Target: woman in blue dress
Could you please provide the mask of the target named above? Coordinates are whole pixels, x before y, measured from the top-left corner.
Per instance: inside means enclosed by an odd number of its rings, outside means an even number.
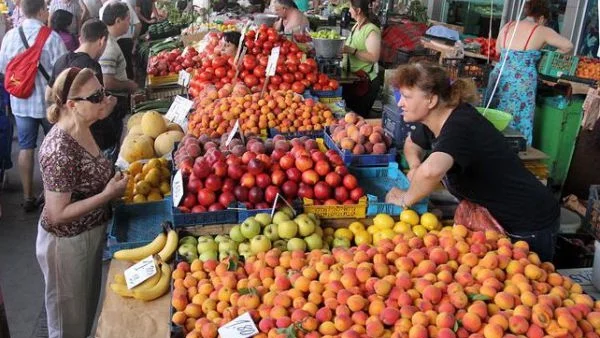
[[[532,134],[538,73],[537,72],[537,64],[541,56],[540,49],[547,45],[553,46],[561,53],[569,53],[573,47],[571,42],[550,28],[543,26],[551,13],[543,0],[531,0],[525,4],[526,19],[519,21],[513,21],[508,23],[500,30],[496,45],[496,49],[501,53],[500,60],[491,73],[488,85],[488,100],[499,76],[502,63],[506,56],[506,61],[495,93],[492,99],[492,106],[500,110],[510,113],[513,117],[510,126],[524,135],[530,146],[532,142]]]

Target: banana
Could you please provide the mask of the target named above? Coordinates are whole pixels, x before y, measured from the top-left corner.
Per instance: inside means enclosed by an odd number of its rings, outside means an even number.
[[[116,251],[113,256],[113,258],[119,260],[134,261],[139,261],[149,256],[157,253],[163,249],[167,241],[167,236],[163,230],[151,243],[144,246],[132,249],[127,249]]]
[[[132,289],[133,291],[140,290],[144,290],[149,289],[155,286],[159,281],[161,277],[161,271],[157,271],[156,274],[147,279],[143,282],[136,286]]]
[[[110,286],[111,290],[122,297],[124,297],[129,298],[134,297],[134,291],[127,288],[127,286],[122,284],[115,283],[111,283]]]
[[[126,281],[123,273],[116,273],[114,277],[114,281],[116,284],[125,285],[126,285]]]
[[[146,289],[138,290],[134,288],[133,293],[134,298],[145,301],[150,301],[160,297],[169,291],[170,282],[171,276],[171,268],[168,264],[164,263],[160,265],[161,267],[160,279],[157,284],[150,288]]]
[[[166,243],[162,250],[158,253],[158,255],[163,262],[168,262],[172,257],[178,246],[178,235],[176,231],[172,229],[168,231]]]

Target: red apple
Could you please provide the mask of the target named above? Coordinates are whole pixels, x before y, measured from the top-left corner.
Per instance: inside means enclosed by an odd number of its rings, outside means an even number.
[[[177,167],[181,170],[183,175],[185,176],[189,176],[193,171],[194,160],[190,157],[187,157],[187,158],[183,160],[179,163]]]
[[[262,202],[261,203],[257,203],[255,206],[256,209],[269,209],[272,207],[268,204],[270,203]]]
[[[254,175],[250,173],[246,173],[241,177],[240,181],[240,185],[247,188],[251,188],[251,187],[255,186],[255,182],[256,180]]]
[[[313,162],[310,156],[302,155],[298,157],[297,156],[295,163],[296,168],[302,172],[303,172],[312,168],[313,166]]]
[[[323,205],[337,205],[339,204],[337,200],[333,199],[328,199],[323,202]]]
[[[342,177],[343,177],[348,174],[348,170],[346,166],[344,165],[339,165],[335,167],[334,171],[339,175]]]
[[[316,141],[313,139],[309,139],[305,141],[304,144],[305,149],[309,150],[309,151],[314,149],[318,149],[318,145]]]
[[[186,190],[193,193],[197,193],[200,188],[201,190],[204,186],[202,182],[203,181],[199,179],[192,173],[188,179],[188,184],[187,182]]]
[[[207,211],[206,207],[205,207],[201,205],[197,205],[193,207],[189,212],[194,213],[200,213],[205,212]]]
[[[219,160],[212,166],[213,172],[216,176],[221,177],[225,177],[227,174],[228,170],[228,166],[225,161]]]
[[[332,156],[337,155],[339,156],[338,152],[332,149],[330,149],[326,151],[325,154],[328,159],[331,159]]]
[[[364,191],[361,187],[357,187],[350,192],[350,197],[353,201],[358,202],[360,198],[364,196]]]
[[[321,160],[327,160],[327,158],[325,154],[318,150],[314,149],[312,150],[311,151],[311,160],[312,158],[313,162],[317,162]]]
[[[287,179],[286,173],[284,171],[280,170],[274,170],[271,175],[271,180],[274,185],[279,186],[284,183]]]
[[[262,162],[263,162],[265,170],[271,167],[272,165],[272,158],[265,154],[258,154],[256,158]]]
[[[298,190],[298,185],[296,182],[292,181],[286,181],[282,186],[282,190],[286,198],[293,199],[297,196]]]
[[[322,181],[320,181],[315,185],[314,190],[315,198],[321,200],[326,200],[330,198],[331,196],[331,187],[326,183]]]
[[[226,163],[229,167],[230,166],[235,164],[240,165],[244,164],[243,163],[241,158],[233,154],[230,154],[227,156]]]
[[[199,157],[194,161],[193,168],[193,172],[198,179],[202,179],[207,178],[211,171],[211,168],[208,162],[208,161],[201,157]]]
[[[301,185],[298,191],[298,197],[302,198],[306,198],[313,199],[314,197],[314,192],[312,187],[306,184],[301,184]]]
[[[256,186],[254,187],[252,187],[249,191],[248,198],[251,203],[258,203],[263,202],[263,196],[264,198],[263,190],[260,188]]]
[[[261,173],[256,176],[256,185],[261,188],[264,189],[270,185],[271,183],[271,177],[266,173]]]
[[[197,195],[198,203],[203,206],[208,207],[215,202],[216,198],[215,193],[212,191],[206,188],[199,190]]]
[[[218,199],[219,203],[223,205],[224,206],[228,206],[233,202],[235,201],[235,196],[232,192],[228,191],[221,193]]]
[[[343,181],[343,185],[350,191],[354,189],[358,186],[358,182],[355,176],[351,174],[347,174],[349,175],[344,176]]]
[[[337,154],[336,155],[329,158],[330,162],[335,165],[344,165],[344,162],[341,156]]]
[[[320,160],[315,163],[314,169],[318,175],[322,176],[320,177],[325,177],[327,174],[331,172],[331,167],[329,163],[325,160]]]
[[[247,171],[252,174],[254,175],[258,175],[259,173],[263,172],[265,166],[263,162],[260,160],[256,158],[252,158],[249,162],[247,166]]]
[[[339,186],[335,188],[334,192],[334,196],[336,200],[340,203],[342,203],[347,200],[348,200],[349,196],[348,190],[344,187],[343,186]]]
[[[279,162],[280,166],[283,170],[286,170],[290,168],[294,167],[295,161],[294,157],[290,154],[287,154],[282,157],[281,158]]]
[[[329,172],[325,177],[325,182],[332,187],[336,187],[340,186],[342,182],[342,178],[338,173],[334,172]]]
[[[216,148],[210,148],[206,153],[203,158],[208,162],[209,166],[211,166],[215,163],[220,160],[225,159],[225,156]]]
[[[225,208],[221,203],[217,202],[212,204],[211,204],[208,209],[208,211],[216,211],[225,210]]]
[[[251,159],[256,158],[256,153],[250,151],[246,151],[242,156],[242,161],[244,164],[248,164],[249,163]]]
[[[177,209],[182,213],[189,213],[191,212],[190,209],[184,206],[179,206]]]
[[[311,169],[302,173],[302,182],[308,185],[314,186],[319,180],[319,175],[315,170]]]
[[[189,209],[193,208],[197,203],[197,201],[196,197],[192,192],[188,192],[180,203],[180,205],[184,206]]]
[[[226,192],[226,191],[233,192],[234,189],[237,184],[236,183],[233,179],[228,177],[229,178],[225,178],[222,185],[221,191]]]
[[[265,201],[269,203],[273,203],[275,200],[278,193],[280,193],[280,191],[279,187],[274,185],[270,185],[265,189],[264,196]]]
[[[276,149],[272,152],[271,157],[274,162],[279,162],[279,161],[286,153],[286,151],[280,149]]]
[[[237,200],[241,202],[245,202],[248,201],[248,197],[249,189],[245,187],[239,185],[235,187],[233,192]]]
[[[220,190],[222,186],[222,182],[220,177],[214,174],[210,174],[206,179],[204,184],[206,189],[208,189],[211,191],[215,192]]]
[[[300,182],[302,174],[302,173],[299,169],[295,168],[290,168],[286,170],[286,175],[288,180],[291,180],[295,182]]]

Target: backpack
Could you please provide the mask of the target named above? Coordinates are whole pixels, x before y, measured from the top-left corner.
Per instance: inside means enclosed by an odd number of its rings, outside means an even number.
[[[7,92],[18,98],[24,99],[28,98],[32,95],[35,84],[35,80],[37,72],[31,72],[32,64],[37,64],[37,67],[48,82],[49,76],[48,74],[40,63],[41,52],[44,45],[51,32],[50,28],[46,26],[42,26],[39,31],[33,46],[29,47],[22,27],[18,28],[21,39],[26,49],[22,52],[16,55],[7,65],[5,74],[4,85]]]

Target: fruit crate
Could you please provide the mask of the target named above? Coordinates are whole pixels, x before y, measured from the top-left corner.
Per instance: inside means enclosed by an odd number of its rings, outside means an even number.
[[[395,48],[382,41],[381,46],[381,50],[380,65],[388,69],[397,67],[400,65],[410,63],[408,62],[427,61],[437,63],[439,59],[440,53],[429,49],[421,49],[411,50],[399,48]]]
[[[113,217],[108,230],[107,247],[110,255],[119,250],[133,248],[145,245],[151,242],[162,230],[161,224],[165,221],[172,221],[173,217],[171,208],[172,202],[168,197],[160,201],[135,204],[120,204],[115,207]]]
[[[591,185],[590,188],[588,202],[585,219],[585,226],[590,233],[598,240],[600,240],[600,185]]]
[[[266,213],[271,214],[272,208],[262,209],[248,209],[244,207],[242,203],[238,203],[238,223],[241,223],[249,217],[254,216],[260,213]],[[298,200],[294,200],[291,204],[293,208],[296,212],[298,214],[302,213],[303,209],[302,201]],[[283,201],[280,205],[286,205]]]
[[[349,167],[349,172],[356,176],[359,181],[361,186],[367,195],[368,200],[367,205],[367,216],[374,216],[380,213],[384,213],[392,215],[398,215],[404,210],[399,206],[384,202],[386,194],[394,187],[404,190],[408,189],[410,185],[408,178],[401,171],[397,162],[392,162],[386,167],[371,168],[359,167]],[[428,199],[426,198],[410,208],[420,214],[427,212],[428,208]]]
[[[177,84],[179,78],[179,74],[170,74],[172,75],[160,76],[148,75],[147,83],[148,81],[148,86],[152,87],[169,85],[173,85]]]
[[[593,236],[585,233],[579,233],[575,234],[561,234],[557,235],[556,248],[555,255],[553,261],[556,269],[583,268],[587,268],[592,267],[593,263],[595,250],[594,245],[595,240]]]
[[[304,204],[304,213],[312,213],[321,218],[325,219],[362,218],[366,218],[367,197],[363,196],[357,204],[341,205],[315,205],[313,199],[304,198],[303,202]]]
[[[346,166],[387,166],[390,162],[394,162],[396,157],[396,148],[392,146],[388,150],[388,154],[373,154],[355,155],[348,151],[340,149],[330,136],[328,128],[324,133],[324,140],[326,145],[328,149],[332,149],[339,153],[343,160]]]
[[[458,78],[468,78],[472,79],[475,83],[478,89],[485,88],[487,87],[490,74],[493,68],[492,64],[480,64],[472,63],[466,62],[468,63],[459,64],[458,71]]]
[[[544,50],[541,58],[538,64],[538,72],[543,75],[557,78],[563,75],[571,76],[575,74],[579,60],[577,56],[566,55],[556,52],[552,51]]]
[[[146,89],[146,96],[148,100],[162,99],[171,98],[180,95],[184,97],[187,93],[185,88],[178,85],[171,85],[173,86],[157,87],[153,88],[148,86]]]
[[[237,222],[238,216],[237,208],[235,204],[230,205],[230,209],[215,211],[210,211],[199,213],[183,213],[177,208],[173,206],[172,196],[169,196],[168,200],[172,210],[172,216],[174,228],[179,228],[193,226],[200,226],[216,224],[229,224]]]
[[[286,139],[290,139],[304,137],[308,137],[312,139],[321,138],[323,137],[324,130],[303,131],[291,132],[287,133],[283,133],[278,130],[278,128],[269,128],[268,130],[268,134],[270,138],[272,138],[277,135],[283,135]]]
[[[415,123],[410,123],[404,122],[403,118],[403,114],[400,108],[395,105],[384,105],[381,121],[382,121],[382,126],[385,132],[392,137],[393,140],[396,147],[400,149],[403,147],[405,140],[408,137],[409,133],[415,129]]]
[[[311,90],[311,94],[316,97],[319,98],[319,101],[324,98],[341,98],[342,96],[342,88],[340,85],[337,90],[325,91],[319,91]]]

